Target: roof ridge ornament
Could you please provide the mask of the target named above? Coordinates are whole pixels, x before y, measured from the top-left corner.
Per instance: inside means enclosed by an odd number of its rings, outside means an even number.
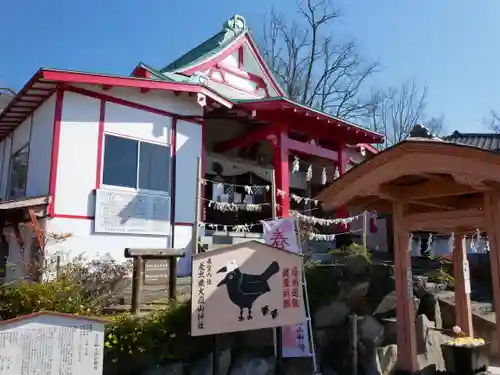
[[[223,28],[224,30],[228,31],[232,31],[236,34],[240,33],[241,32],[246,29],[246,22],[243,16],[236,14],[224,23]]]

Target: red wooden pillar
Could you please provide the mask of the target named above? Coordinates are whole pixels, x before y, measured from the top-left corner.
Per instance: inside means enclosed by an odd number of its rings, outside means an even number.
[[[277,202],[279,205],[277,212],[279,217],[288,217],[290,213],[290,202],[289,198],[290,176],[288,154],[288,149],[286,144],[287,134],[285,131],[281,131],[276,134],[276,138],[272,143],[274,148],[273,163],[275,174],[276,188],[287,193],[283,196],[277,195]],[[277,192],[273,192],[274,195]]]
[[[490,252],[490,261],[492,281],[493,291],[493,310],[495,311],[496,321],[496,339],[492,343],[492,351],[497,353],[500,349],[500,324],[497,323],[500,321],[500,191],[490,191],[492,192],[485,193],[484,206],[486,226]]]
[[[418,371],[416,344],[415,322],[415,318],[413,294],[413,284],[411,266],[411,258],[409,246],[409,231],[405,225],[403,212],[404,206],[402,202],[395,201],[393,207],[394,256],[395,270],[396,297],[397,333],[398,359],[397,369],[412,374]]]
[[[339,179],[345,172],[347,160],[345,160],[345,155],[343,155],[343,150],[344,152],[346,146],[342,145],[339,147],[338,154],[338,161],[336,164],[334,161],[334,171],[336,166],[338,169],[339,175]],[[341,206],[343,207],[338,207],[336,211],[336,218],[345,218],[349,217],[349,210],[347,206]],[[346,231],[348,226],[346,225],[339,225],[340,231]]]
[[[457,234],[455,240],[452,258],[453,268],[455,280],[455,316],[456,324],[469,336],[473,336],[473,331],[472,316],[470,294],[470,285],[469,266],[466,251],[465,238],[462,234]]]

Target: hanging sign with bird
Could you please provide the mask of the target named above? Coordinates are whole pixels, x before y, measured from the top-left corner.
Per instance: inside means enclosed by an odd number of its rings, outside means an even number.
[[[229,246],[198,254],[193,256],[192,303],[191,336],[216,334],[291,325],[303,322],[306,318],[302,292],[302,265],[303,259],[301,255],[271,247],[256,241],[251,241],[240,244]]]

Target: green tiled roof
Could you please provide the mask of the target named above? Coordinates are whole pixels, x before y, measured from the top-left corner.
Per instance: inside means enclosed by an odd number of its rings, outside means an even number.
[[[189,77],[186,76],[178,73],[174,73],[168,72],[163,73],[140,61],[139,65],[145,69],[152,75],[152,79],[159,79],[159,80],[175,82],[180,83],[190,83]]]
[[[248,30],[246,23],[243,17],[235,14],[230,20],[226,21],[221,31],[210,38],[160,70],[161,73],[170,72],[176,72],[196,65],[204,61],[222,51],[239,37],[245,34]]]

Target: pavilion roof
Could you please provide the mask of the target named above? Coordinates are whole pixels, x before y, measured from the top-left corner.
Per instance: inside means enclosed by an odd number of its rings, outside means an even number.
[[[393,202],[400,201],[407,203],[407,215],[413,215],[413,230],[437,230],[445,232],[446,227],[459,227],[461,223],[469,225],[474,222],[474,228],[481,228],[484,224],[483,218],[484,200],[483,193],[500,184],[500,155],[483,149],[434,139],[410,138],[382,151],[370,159],[350,170],[324,190],[315,198],[323,202],[324,209],[329,210],[345,205],[388,213],[392,212]]]

